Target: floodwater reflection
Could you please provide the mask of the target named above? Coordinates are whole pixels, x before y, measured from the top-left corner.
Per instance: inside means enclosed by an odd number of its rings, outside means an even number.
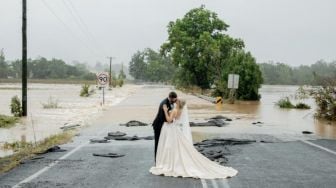
[[[272,133],[278,134],[283,133],[288,133],[301,134],[302,131],[311,131],[316,135],[325,138],[332,139],[336,139],[336,122],[317,119],[314,117],[316,105],[313,99],[308,99],[302,102],[309,104],[312,108],[308,110],[294,109],[281,109],[274,104],[280,99],[284,97],[294,95],[299,86],[264,86],[259,90],[262,97],[259,102],[251,101],[238,101],[234,104],[226,104],[214,105],[210,104],[196,105],[198,104],[189,105],[191,113],[191,119],[196,119],[200,117],[200,111],[207,116],[219,115],[223,115],[233,119],[229,126],[225,130],[231,132],[249,133],[250,132],[256,133],[258,128],[263,134]],[[208,128],[205,130],[201,128],[194,128],[197,132],[201,131],[205,131],[209,133],[217,133],[223,130],[216,128]],[[257,121],[263,122],[263,124],[256,125],[252,125],[252,123]],[[292,103],[298,103],[294,99],[292,99]],[[202,137],[202,135],[196,135],[196,137]]]

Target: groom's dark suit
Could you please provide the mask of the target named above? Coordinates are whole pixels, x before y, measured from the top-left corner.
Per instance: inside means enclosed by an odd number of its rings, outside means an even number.
[[[172,108],[171,104],[168,98],[165,98],[160,104],[158,112],[156,117],[152,125],[153,125],[155,141],[155,149],[154,156],[156,160],[156,158],[157,148],[161,131],[161,129],[163,125],[166,120],[165,114],[163,109],[163,105],[166,104],[168,108],[168,110],[169,112]]]

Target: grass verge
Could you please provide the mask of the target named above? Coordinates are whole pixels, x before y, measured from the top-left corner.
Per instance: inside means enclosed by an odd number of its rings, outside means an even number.
[[[5,149],[12,149],[16,151],[13,155],[0,158],[0,174],[7,172],[12,169],[19,165],[21,161],[25,160],[30,159],[35,156],[39,153],[46,151],[47,149],[56,145],[60,145],[69,142],[72,138],[74,134],[73,132],[64,132],[59,134],[51,136],[39,142],[38,142],[35,147],[34,144],[25,142],[6,143],[4,146]]]
[[[14,126],[16,122],[17,123],[19,120],[19,118],[17,117],[15,117],[3,115],[0,114],[0,128],[9,128]]]
[[[95,83],[96,85],[96,80],[88,80],[70,79],[28,79],[29,84],[30,83],[34,83],[51,84],[85,84],[85,83],[94,85]],[[0,79],[0,83],[21,83],[21,79]]]

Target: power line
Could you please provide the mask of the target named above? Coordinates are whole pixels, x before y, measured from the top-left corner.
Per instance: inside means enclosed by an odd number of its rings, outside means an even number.
[[[87,25],[81,17],[79,13],[75,7],[71,0],[70,0],[66,2],[69,2],[70,5],[74,11],[77,16],[79,20],[82,24],[86,30],[89,35],[90,35],[92,39],[97,45],[97,46],[101,47],[101,43],[100,45],[99,41],[97,41],[95,37],[92,33]],[[101,48],[104,52],[105,53],[107,54],[105,50],[103,49],[105,48]]]
[[[41,0],[42,2],[51,13],[56,17],[59,22],[61,22],[65,29],[67,29],[70,34],[74,36],[73,37],[77,39],[82,42],[85,46],[90,52],[92,55],[97,56],[97,54],[95,54],[94,50],[93,50],[80,38],[74,33],[73,32],[69,26],[58,16],[48,4],[45,0]]]
[[[84,22],[80,17],[78,13],[76,13],[76,10],[71,2],[71,0],[68,1],[62,0],[63,3],[66,8],[69,12],[73,19],[77,25],[79,29],[80,29],[87,39],[88,39],[95,44],[94,45],[98,48],[100,47],[96,41],[93,36],[89,31],[88,28]],[[102,52],[98,50],[97,51],[101,53],[102,56],[106,55]],[[70,8],[66,2],[69,2],[71,7],[72,8]]]

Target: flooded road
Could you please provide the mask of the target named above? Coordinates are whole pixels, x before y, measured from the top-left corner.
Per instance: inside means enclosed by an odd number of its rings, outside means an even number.
[[[9,129],[0,129],[0,143],[18,141],[34,141],[33,127],[35,129],[37,140],[39,140],[56,133],[61,132],[60,127],[66,124],[73,124],[90,125],[90,121],[94,119],[98,121],[111,122],[111,124],[120,123],[124,123],[130,120],[138,120],[148,123],[152,122],[158,109],[157,108],[161,100],[166,97],[171,88],[169,87],[163,90],[161,86],[138,86],[130,85],[107,92],[105,107],[101,107],[101,94],[99,90],[92,96],[88,98],[79,97],[80,85],[72,85],[30,84],[28,92],[29,117],[23,120],[23,124]],[[296,137],[302,136],[302,131],[312,131],[315,135],[325,138],[336,139],[336,123],[332,122],[314,119],[315,107],[314,101],[310,99],[305,102],[312,106],[311,110],[281,109],[274,104],[281,98],[292,95],[296,92],[298,86],[269,86],[265,85],[259,90],[262,97],[259,102],[242,102],[238,101],[234,104],[215,105],[194,96],[178,92],[179,97],[186,98],[190,116],[190,121],[198,122],[217,115],[222,115],[232,119],[228,126],[223,128],[213,127],[193,127],[192,129],[195,142],[206,138],[219,136],[223,134],[267,134],[278,135],[278,137],[289,135]],[[0,114],[5,114],[10,115],[9,105],[11,97],[15,95],[20,96],[20,84],[0,84]],[[42,104],[46,102],[50,96],[58,100],[61,108],[55,109],[43,109]],[[128,97],[139,89],[144,90],[141,97],[146,101],[151,101],[143,105],[141,100]],[[126,98],[128,99],[120,105],[112,106]],[[160,92],[156,98],[151,98],[154,92]],[[109,111],[108,116],[102,115],[104,111]],[[11,154],[7,152],[2,152],[0,156]],[[258,121],[262,122],[262,124],[251,124]]]
[[[189,109],[190,121],[201,122],[209,118],[219,115],[225,116],[234,120],[225,127],[220,128],[216,127],[193,127],[192,130],[195,141],[200,141],[204,139],[223,135],[224,134],[250,134],[277,135],[277,137],[286,137],[289,135],[294,138],[298,138],[302,135],[302,131],[311,131],[315,135],[323,138],[336,139],[336,123],[322,120],[315,119],[314,116],[316,105],[312,99],[305,100],[304,102],[311,105],[312,109],[307,110],[291,109],[281,109],[274,104],[283,97],[295,94],[298,86],[263,86],[260,90],[262,97],[259,102],[252,102],[248,101],[240,102],[239,101],[234,104],[215,105],[197,97],[180,92],[177,92],[179,97],[185,98]],[[142,99],[135,99],[129,98],[121,104],[109,109],[109,117],[102,117],[102,121],[113,121],[110,123],[125,123],[130,120],[138,120],[151,124],[157,112],[160,101],[165,98],[170,90],[170,88],[163,89],[152,86],[145,86],[142,90]],[[262,124],[251,124],[258,121],[262,122]],[[151,102],[143,104],[142,100]],[[155,96],[160,96],[154,98],[152,93],[156,93]],[[142,104],[135,107],[136,104]]]
[[[192,127],[194,142],[217,136],[238,139],[245,138],[266,141],[242,145],[237,145],[230,147],[230,152],[226,154],[228,159],[227,166],[233,167],[239,171],[238,176],[227,180],[226,186],[222,186],[222,181],[205,181],[205,185],[212,187],[275,187],[282,185],[288,187],[331,187],[335,184],[336,159],[334,155],[336,140],[315,140],[316,135],[310,136],[302,135],[301,131],[311,129],[318,133],[309,111],[287,110],[281,110],[274,106],[272,101],[267,101],[267,104],[250,102],[218,107],[198,97],[178,92],[179,96],[186,99],[190,114],[191,121],[204,121],[204,119],[219,115],[226,116],[234,120],[224,127]],[[44,158],[24,163],[6,174],[0,177],[0,186],[10,187],[14,186],[21,187],[82,187],[196,187],[203,187],[204,182],[198,179],[186,178],[165,178],[161,176],[154,176],[147,171],[154,163],[153,152],[154,140],[120,141],[113,140],[107,143],[89,143],[90,139],[102,139],[111,132],[121,131],[130,136],[136,135],[140,137],[153,135],[152,127],[148,126],[131,127],[119,126],[119,123],[124,123],[131,120],[139,120],[151,124],[156,114],[160,101],[166,97],[173,88],[165,86],[143,86],[120,103],[105,110],[101,114],[91,125],[80,130],[80,134],[72,139],[74,141],[59,146],[69,151],[65,153],[56,152],[43,155]],[[110,159],[93,156],[93,153],[110,153],[123,154],[124,157]],[[264,124],[258,126],[251,123],[263,120]],[[277,96],[273,97],[275,101],[282,95],[275,92]],[[304,125],[298,124],[306,121],[310,124]],[[266,117],[272,115],[280,115],[280,117]],[[288,141],[290,137],[294,141]]]

